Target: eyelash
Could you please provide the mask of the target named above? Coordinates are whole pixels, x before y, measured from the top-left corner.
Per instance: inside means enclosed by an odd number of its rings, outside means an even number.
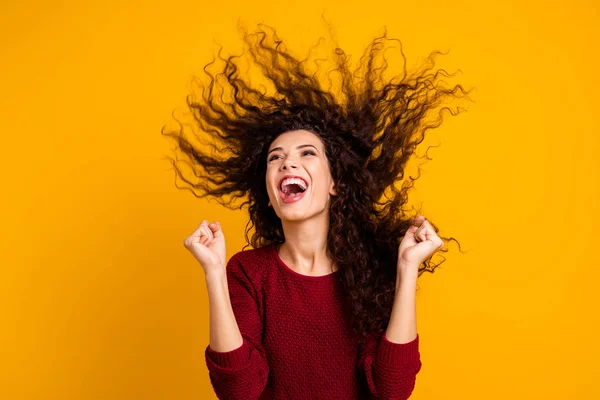
[[[303,155],[307,153],[311,154],[312,155],[317,155],[313,152],[315,151],[310,150],[306,150],[302,152],[302,156]],[[268,160],[270,161],[274,161],[272,160],[276,159],[274,158],[279,156],[275,155],[273,156]]]

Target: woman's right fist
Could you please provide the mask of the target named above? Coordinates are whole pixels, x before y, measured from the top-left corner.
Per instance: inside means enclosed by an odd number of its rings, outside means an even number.
[[[189,236],[184,241],[184,245],[200,263],[206,273],[216,271],[225,271],[226,261],[226,248],[224,235],[220,223],[216,221],[209,224],[207,220],[203,220],[199,227]]]

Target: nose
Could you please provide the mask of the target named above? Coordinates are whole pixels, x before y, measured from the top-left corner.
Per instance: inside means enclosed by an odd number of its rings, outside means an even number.
[[[288,157],[282,164],[282,169],[285,170],[292,169],[296,169],[297,167],[297,163],[292,159]]]

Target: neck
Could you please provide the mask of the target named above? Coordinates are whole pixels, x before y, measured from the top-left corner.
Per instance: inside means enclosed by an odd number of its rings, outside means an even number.
[[[316,275],[327,274],[333,272],[337,269],[327,255],[327,239],[329,227],[329,218],[328,214],[325,213],[306,220],[300,221],[282,221],[285,240],[279,249],[279,255],[288,265],[301,274],[312,275]]]

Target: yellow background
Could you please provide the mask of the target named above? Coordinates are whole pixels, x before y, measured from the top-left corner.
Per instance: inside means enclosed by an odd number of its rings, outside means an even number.
[[[250,27],[261,21],[275,27],[291,49],[301,55],[326,32],[321,13],[334,25],[340,45],[355,58],[384,27],[403,42],[410,67],[436,49],[451,52],[435,65],[464,72],[455,79],[474,90],[468,112],[447,117],[441,127],[431,132],[425,144],[436,145],[413,194],[444,234],[457,237],[468,253],[461,255],[453,244],[443,267],[420,278],[417,299],[423,368],[417,378],[413,399],[600,399],[598,383],[598,300],[599,262],[592,251],[598,248],[598,167],[599,59],[597,2],[583,1],[427,1],[234,1],[230,2],[171,1],[5,2],[0,6],[0,88],[2,208],[0,300],[0,399],[214,399],[203,354],[209,340],[207,292],[201,267],[183,247],[183,240],[204,218],[221,221],[227,238],[228,257],[242,248],[246,211],[232,211],[175,187],[173,170],[164,156],[173,156],[172,143],[159,134],[163,125],[172,122],[172,111],[183,106],[192,75],[199,75],[219,43],[231,54],[242,49],[236,25],[239,16]]]

